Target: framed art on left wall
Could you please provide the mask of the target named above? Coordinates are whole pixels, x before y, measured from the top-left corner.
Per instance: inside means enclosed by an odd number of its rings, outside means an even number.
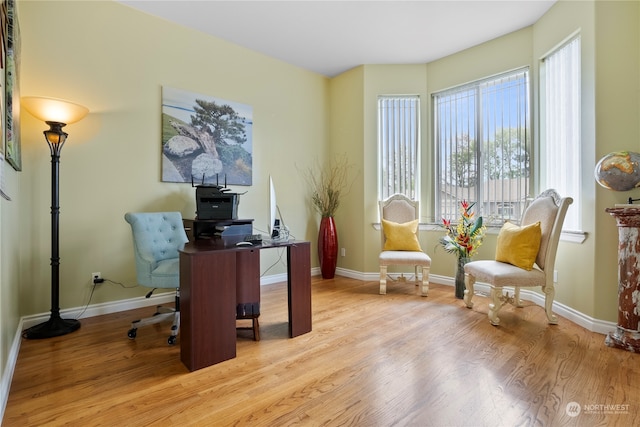
[[[3,100],[2,105],[2,130],[4,145],[5,158],[15,170],[20,171],[22,167],[20,133],[19,119],[20,107],[19,79],[20,41],[20,35],[17,15],[16,0],[2,0],[2,40],[3,44],[2,55],[2,83],[3,88],[2,93]]]

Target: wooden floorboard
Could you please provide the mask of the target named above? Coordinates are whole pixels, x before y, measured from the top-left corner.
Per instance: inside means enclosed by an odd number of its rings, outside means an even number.
[[[191,373],[180,363],[179,346],[167,346],[168,324],[140,328],[135,342],[125,336],[131,320],[149,315],[149,308],[84,319],[78,332],[46,340],[23,340],[2,425],[6,426],[168,426],[250,425],[257,426],[625,426],[640,425],[640,355],[604,346],[604,336],[588,331],[561,317],[558,325],[547,325],[544,309],[525,301],[525,308],[504,307],[500,327],[491,326],[487,318],[488,298],[476,297],[472,311],[453,296],[453,287],[432,284],[428,297],[420,297],[413,283],[389,283],[387,295],[378,295],[378,282],[365,282],[338,277],[332,280],[312,279],[313,332],[292,339],[288,338],[286,284],[267,285],[262,288],[261,342],[253,342],[251,331],[238,331],[237,358]],[[576,402],[581,412],[575,417],[566,413],[571,402]]]

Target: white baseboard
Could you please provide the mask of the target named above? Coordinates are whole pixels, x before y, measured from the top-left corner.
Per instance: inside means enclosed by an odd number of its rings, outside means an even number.
[[[12,344],[7,357],[7,362],[4,368],[1,380],[0,381],[0,425],[2,422],[7,403],[12,380],[13,375],[17,361],[19,352],[23,327],[22,326],[22,321],[20,321]]]
[[[590,331],[605,335],[616,329],[617,323],[613,322],[595,319],[557,301],[553,302],[553,312]],[[336,270],[336,274],[346,277],[366,281],[379,281],[379,273],[363,273],[340,268]],[[521,289],[521,299],[530,301],[541,307],[544,307],[544,296],[532,290],[526,289]],[[453,277],[435,275],[431,274],[429,278],[430,283],[453,286],[455,282]],[[491,293],[489,285],[477,282],[475,286],[476,291],[487,294]],[[396,279],[402,273],[390,273],[389,277]]]
[[[155,294],[148,298],[142,296],[124,300],[113,301],[105,303],[92,304],[85,309],[81,307],[60,310],[60,316],[64,319],[82,319],[134,309],[171,303],[174,301],[175,295],[173,292],[164,292]],[[25,316],[21,319],[22,329],[26,329],[43,322],[49,319],[51,313],[40,313],[40,314]]]
[[[554,301],[552,308],[553,312],[590,331],[604,335],[616,329],[617,323],[595,319],[557,301]],[[521,299],[530,301],[543,308],[545,303],[544,295],[541,294],[531,289],[521,289]],[[483,283],[477,282],[474,286],[475,291],[489,295],[490,293],[490,285]],[[454,279],[448,277],[440,276],[439,280],[434,282],[454,286]],[[504,289],[513,294],[513,288],[505,287]],[[440,280],[447,282],[443,283]]]

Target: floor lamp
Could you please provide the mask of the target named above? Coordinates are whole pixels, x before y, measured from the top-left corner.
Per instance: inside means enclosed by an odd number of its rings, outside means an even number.
[[[37,339],[48,338],[67,334],[76,330],[80,327],[80,321],[73,319],[62,319],[60,315],[59,296],[60,275],[59,270],[60,261],[59,252],[59,173],[60,153],[68,135],[61,129],[66,125],[79,121],[90,111],[86,108],[80,105],[57,99],[36,97],[23,97],[20,104],[33,116],[45,122],[50,128],[43,132],[50,149],[52,166],[51,173],[51,314],[49,320],[29,328],[23,331],[23,337],[30,339]]]

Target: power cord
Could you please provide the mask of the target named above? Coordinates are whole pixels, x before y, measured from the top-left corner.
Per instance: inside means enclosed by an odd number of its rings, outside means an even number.
[[[90,304],[97,285],[107,282],[118,285],[125,289],[129,289],[134,288],[140,286],[138,285],[132,286],[128,286],[122,283],[114,281],[109,279],[103,278],[98,278],[93,280],[93,285],[91,288],[90,294],[87,302],[80,314],[76,318],[76,320],[80,319],[87,309]]]
[[[90,303],[95,290],[97,286],[94,279],[94,285],[92,286],[88,301],[87,302],[84,308],[81,313],[77,316],[75,320],[79,320],[86,311]]]
[[[279,248],[277,249],[278,253],[278,259],[267,268],[265,270],[260,276],[260,277],[264,277],[264,275],[277,265],[281,263],[286,266],[286,264],[283,260],[282,258],[284,253],[284,248]]]
[[[118,285],[125,289],[129,289],[134,288],[140,286],[136,284],[137,285],[132,286],[128,286],[120,282],[118,282],[105,278],[101,278],[97,279],[94,279],[94,284],[99,284],[104,282],[108,282],[113,284]]]

